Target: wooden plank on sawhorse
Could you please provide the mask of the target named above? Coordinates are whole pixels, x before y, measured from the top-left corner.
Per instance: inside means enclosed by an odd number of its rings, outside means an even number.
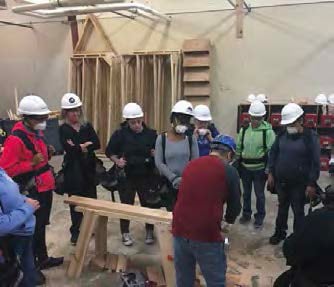
[[[75,251],[75,254],[72,255],[70,263],[67,274],[71,278],[78,278],[81,273],[88,248],[91,237],[94,230],[95,224],[98,216],[92,212],[86,211],[83,216],[83,218],[80,229],[80,233]]]
[[[173,259],[173,240],[169,225],[163,224],[159,224],[155,227],[157,227],[158,238],[160,249],[162,264],[164,272],[166,282],[168,287],[172,287],[176,286],[176,279],[174,266]]]

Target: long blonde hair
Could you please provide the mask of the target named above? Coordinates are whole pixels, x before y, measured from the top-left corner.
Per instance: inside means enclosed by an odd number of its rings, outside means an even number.
[[[61,124],[65,123],[69,124],[69,122],[67,120],[67,116],[68,110],[66,109],[62,109],[61,112],[60,120]],[[79,120],[80,125],[83,125],[86,121],[82,108],[83,107],[79,107],[80,111],[80,115]]]

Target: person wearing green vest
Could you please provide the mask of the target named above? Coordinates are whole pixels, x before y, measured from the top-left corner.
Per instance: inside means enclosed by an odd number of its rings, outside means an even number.
[[[275,135],[271,125],[263,120],[266,113],[265,105],[259,101],[254,101],[249,108],[249,113],[251,117],[251,121],[249,125],[241,128],[238,137],[236,154],[240,164],[239,169],[240,176],[243,184],[243,213],[239,222],[242,224],[250,223],[252,214],[251,201],[252,188],[254,184],[254,189],[256,197],[256,204],[257,212],[254,216],[255,220],[254,225],[256,229],[261,228],[266,214],[265,207],[265,186],[268,172],[267,165],[268,154],[272,145],[275,140]]]

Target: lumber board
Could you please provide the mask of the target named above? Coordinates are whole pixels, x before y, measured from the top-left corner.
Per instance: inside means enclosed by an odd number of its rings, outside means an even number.
[[[163,274],[161,266],[148,266],[146,269],[148,280],[154,282],[157,284],[157,287],[162,287],[166,286],[166,283]]]
[[[83,32],[81,36],[74,49],[74,51],[75,53],[83,51],[84,47],[86,44],[93,30],[94,26],[93,26],[89,17],[88,16],[85,20],[83,28]]]
[[[239,38],[243,38],[243,27],[244,13],[243,8],[244,0],[236,0],[236,37]]]
[[[193,69],[184,71],[184,82],[209,82],[210,80],[210,70],[206,68],[202,68],[204,69]]]
[[[172,213],[163,210],[153,209],[137,206],[128,205],[120,203],[118,203],[102,200],[93,199],[82,197],[76,196],[72,196],[67,199],[64,202],[68,204],[87,208],[91,209],[97,212],[102,211],[111,213],[122,214],[126,215],[134,220],[146,219],[164,223],[171,223],[172,217]]]
[[[117,263],[116,272],[125,272],[127,270],[128,260],[126,256],[122,254],[120,255],[118,255],[118,259]]]
[[[116,272],[118,261],[118,255],[113,254],[109,254],[109,252],[107,258],[106,263],[107,261],[105,268],[109,270],[111,272]]]
[[[164,272],[165,279],[168,287],[172,287],[176,286],[175,278],[175,272],[173,259],[173,241],[171,232],[168,226],[160,224],[156,226],[157,231],[160,250],[162,264]]]
[[[188,40],[185,40],[182,48],[183,52],[205,52],[210,50],[210,40],[208,39],[192,39]]]
[[[147,216],[140,215],[138,216],[134,216],[133,214],[129,214],[125,212],[119,212],[115,211],[111,212],[99,210],[83,207],[78,206],[74,209],[78,212],[81,212],[90,211],[99,216],[104,216],[115,219],[124,219],[132,221],[138,221],[138,222],[154,224],[160,223],[167,224],[166,222],[162,222]]]
[[[72,255],[70,264],[67,273],[70,278],[79,278],[81,274],[84,262],[88,249],[89,244],[95,225],[97,219],[97,215],[89,211],[85,211],[82,222],[81,227],[80,233],[74,255]]]
[[[108,217],[103,216],[99,216],[97,220],[95,232],[95,248],[97,262],[98,261],[104,262],[104,266],[106,261],[107,253],[107,229]]]
[[[204,53],[206,54],[184,54],[183,59],[183,67],[209,67],[210,65],[210,54],[208,53]]]
[[[184,94],[186,97],[189,96],[210,96],[210,84],[208,83],[185,83],[184,88]]]

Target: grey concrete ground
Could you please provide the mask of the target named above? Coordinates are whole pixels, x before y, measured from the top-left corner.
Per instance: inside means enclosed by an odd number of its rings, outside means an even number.
[[[275,247],[269,245],[268,240],[274,230],[274,224],[277,208],[277,196],[268,194],[267,197],[267,215],[263,229],[255,231],[252,224],[244,226],[237,223],[233,225],[228,236],[230,243],[228,250],[228,276],[243,286],[257,286],[264,287],[271,286],[274,279],[286,268],[280,245]],[[121,286],[118,275],[106,272],[100,272],[88,265],[89,258],[87,261],[82,276],[79,280],[69,280],[66,276],[66,270],[70,254],[74,252],[74,248],[70,244],[70,235],[69,230],[70,224],[69,207],[63,203],[64,198],[55,194],[53,207],[51,224],[47,230],[47,237],[49,252],[51,256],[65,256],[65,262],[64,266],[44,272],[47,277],[47,286],[57,287],[62,286],[67,287],[90,286],[109,286],[116,287]],[[132,265],[141,268],[145,268],[145,266],[159,264],[159,249],[157,245],[147,246],[144,244],[145,230],[143,224],[134,222],[131,225],[131,232],[135,240],[134,246],[129,248],[122,245],[121,240],[118,221],[113,220],[108,222],[108,252],[116,254],[123,254],[129,257]],[[98,198],[109,200],[111,196],[109,192],[99,187]],[[324,187],[332,180],[328,176],[325,172],[321,177],[320,185]],[[57,156],[52,162],[56,167],[60,166],[61,158]],[[93,254],[94,243],[92,240],[89,251],[89,257]],[[290,219],[289,226],[292,227],[292,215],[290,211]],[[238,286],[233,284],[229,286]]]

